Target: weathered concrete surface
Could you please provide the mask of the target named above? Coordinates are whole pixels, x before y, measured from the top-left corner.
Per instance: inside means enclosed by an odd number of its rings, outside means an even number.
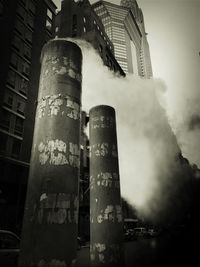
[[[53,40],[46,44],[43,49],[42,56],[42,64],[35,127],[27,195],[22,235],[21,250],[19,262],[19,266],[30,267],[28,266],[49,267],[71,267],[71,263],[76,257],[78,212],[78,198],[79,176],[80,154],[80,118],[81,96],[81,78],[82,56],[80,48],[74,43],[63,40]]]
[[[97,267],[103,266],[108,267],[120,267],[124,266],[123,247],[123,223],[121,201],[119,175],[116,127],[115,112],[112,107],[101,105],[103,106],[96,106],[90,110],[90,154],[90,207],[91,211],[90,218],[90,225],[91,229],[90,232],[91,240],[90,249],[91,267]]]

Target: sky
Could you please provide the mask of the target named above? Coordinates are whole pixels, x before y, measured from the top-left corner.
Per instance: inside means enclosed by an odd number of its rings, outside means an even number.
[[[114,77],[102,64],[101,60],[92,48],[83,43],[81,44],[84,56],[83,65],[83,107],[87,112],[93,105],[104,104],[112,105],[116,110],[120,166],[120,171],[122,195],[132,204],[147,214],[160,214],[160,206],[169,205],[166,199],[170,199],[173,190],[177,191],[178,179],[174,180],[173,173],[178,171],[182,179],[188,179],[179,171],[179,167],[175,161],[179,146],[184,157],[188,158],[191,164],[197,164],[200,168],[200,92],[199,88],[200,80],[200,15],[200,0],[138,0],[138,5],[142,8],[150,49],[154,79],[146,81],[132,76],[127,77],[126,80]],[[104,87],[98,81],[104,80]],[[116,3],[120,1],[109,1]]]

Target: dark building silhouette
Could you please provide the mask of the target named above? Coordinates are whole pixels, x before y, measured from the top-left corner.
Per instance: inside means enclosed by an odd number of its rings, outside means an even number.
[[[0,19],[1,43],[2,47],[0,51],[1,55],[0,76],[0,152],[0,215],[0,228],[9,228],[17,231],[20,228],[23,215],[24,203],[32,143],[37,95],[38,93],[40,70],[40,58],[41,50],[45,42],[52,38],[54,33],[54,25],[56,5],[50,0],[9,0],[5,1],[0,1]]]
[[[82,39],[87,41],[92,44],[95,49],[97,50],[103,61],[105,65],[115,72],[118,72],[119,74],[124,76],[125,74],[121,67],[117,61],[114,55],[114,47],[107,34],[101,20],[98,16],[94,11],[88,0],[79,1],[66,0],[62,1],[61,10],[56,17],[56,37],[69,37]]]

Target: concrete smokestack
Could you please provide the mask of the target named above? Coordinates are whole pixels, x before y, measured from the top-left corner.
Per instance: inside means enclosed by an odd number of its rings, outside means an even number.
[[[80,158],[80,118],[81,96],[81,78],[82,56],[80,48],[74,43],[63,40],[54,40],[47,43],[44,47],[42,53],[42,63],[37,110],[36,116],[32,154],[26,203],[23,226],[21,248],[19,263],[19,267],[39,266],[37,267],[59,266],[66,267],[70,266],[76,257],[77,239],[78,205],[79,172]]]
[[[123,224],[121,200],[119,174],[118,158],[116,128],[115,111],[111,106],[100,105],[95,107],[90,110],[90,146],[91,150],[90,165],[90,207],[91,211],[90,236],[91,243],[90,247],[91,267],[97,267],[103,266],[108,267],[120,267],[124,266],[123,243]]]

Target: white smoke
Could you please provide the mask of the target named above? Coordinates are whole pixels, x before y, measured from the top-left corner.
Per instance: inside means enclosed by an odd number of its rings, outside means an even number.
[[[180,151],[174,135],[169,126],[167,118],[163,109],[157,100],[162,98],[160,96],[165,88],[161,81],[142,79],[134,75],[130,75],[125,78],[119,77],[109,70],[103,64],[101,59],[92,47],[84,42],[78,42],[82,48],[83,56],[83,91],[82,100],[83,110],[89,112],[89,109],[97,105],[109,105],[115,108],[116,112],[118,142],[119,160],[122,196],[131,204],[135,206],[140,212],[147,214],[155,211],[161,203],[162,186],[170,183],[168,179],[178,155]]]

